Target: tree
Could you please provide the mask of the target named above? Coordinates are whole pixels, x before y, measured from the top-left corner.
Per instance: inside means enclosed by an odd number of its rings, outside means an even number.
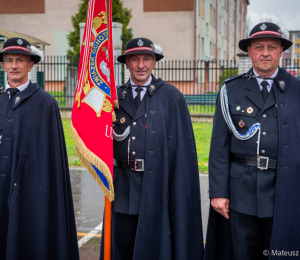
[[[86,22],[86,18],[88,3],[89,0],[81,0],[79,7],[78,13],[71,17],[72,23],[74,30],[69,33],[67,37],[68,38],[69,46],[67,53],[68,56],[78,57],[80,54],[80,34],[79,23]],[[133,35],[132,30],[133,29],[127,28],[129,23],[132,16],[131,11],[127,8],[123,7],[123,3],[122,0],[112,0],[112,21],[122,23],[123,27],[122,32],[122,40],[123,44],[122,45],[123,51],[127,42],[132,39]]]

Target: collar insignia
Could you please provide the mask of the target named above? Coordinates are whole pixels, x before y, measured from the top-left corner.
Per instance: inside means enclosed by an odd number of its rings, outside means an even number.
[[[154,85],[150,85],[150,90],[153,91],[155,90],[155,86]]]
[[[17,42],[20,46],[21,45],[23,44],[23,41],[20,39],[18,39]]]
[[[15,101],[13,102],[16,104],[20,101],[20,97],[16,97]]]
[[[267,26],[264,24],[263,23],[260,27],[261,30],[263,31],[267,29]]]
[[[279,81],[279,86],[283,89],[285,86],[285,82],[283,81]]]

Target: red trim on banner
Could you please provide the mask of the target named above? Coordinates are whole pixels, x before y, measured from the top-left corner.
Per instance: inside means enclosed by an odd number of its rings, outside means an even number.
[[[250,36],[250,38],[252,38],[258,35],[267,34],[272,34],[277,36],[282,37],[278,32],[270,31],[259,31],[261,32],[257,32]]]

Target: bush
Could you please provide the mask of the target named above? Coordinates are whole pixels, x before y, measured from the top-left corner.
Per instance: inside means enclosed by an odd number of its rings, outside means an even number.
[[[225,80],[233,76],[238,75],[238,71],[237,67],[236,69],[231,69],[233,68],[227,69],[225,68],[223,72],[221,73],[219,77],[219,81],[220,85],[222,85],[224,80]]]

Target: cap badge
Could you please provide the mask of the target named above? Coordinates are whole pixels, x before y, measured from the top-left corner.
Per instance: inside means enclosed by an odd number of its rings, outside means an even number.
[[[31,54],[31,49],[29,45],[26,46],[26,47],[29,53],[30,52]]]
[[[245,124],[243,120],[241,120],[239,121],[239,125],[242,129],[245,125]]]
[[[140,38],[139,41],[137,43],[138,46],[140,47],[144,45],[144,43]]]
[[[18,39],[17,42],[20,46],[21,45],[23,44],[23,41],[20,39]]]
[[[237,106],[236,109],[236,111],[240,111],[241,107],[239,106]]]
[[[151,49],[154,51],[155,51],[155,49],[154,44],[150,44]]]
[[[285,82],[283,81],[279,81],[279,84],[282,89],[285,87]]]
[[[281,29],[278,29],[278,32],[282,38],[283,33]]]
[[[253,108],[252,107],[248,107],[247,110],[248,115],[249,114],[253,113]]]
[[[120,120],[121,125],[122,124],[125,123],[126,119],[125,121],[125,117],[122,117]]]
[[[261,30],[263,31],[267,29],[267,26],[264,24],[263,23],[260,27]]]

